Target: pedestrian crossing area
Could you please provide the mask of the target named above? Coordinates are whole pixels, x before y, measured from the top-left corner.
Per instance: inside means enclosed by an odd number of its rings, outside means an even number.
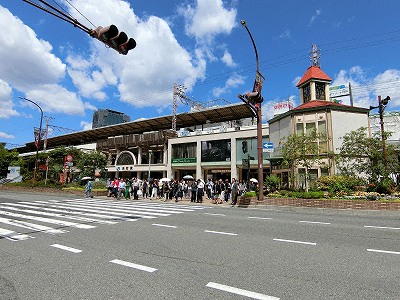
[[[99,199],[88,198],[84,199],[56,200],[30,201],[23,201],[15,203],[0,203],[0,239],[5,239],[13,241],[21,241],[34,238],[33,234],[38,232],[46,234],[60,234],[68,232],[68,228],[76,228],[86,230],[95,228],[99,225],[112,225],[122,221],[136,221],[140,219],[152,219],[201,210],[207,207],[198,205],[187,205],[176,203],[164,203],[141,201],[130,202],[128,201],[117,201],[110,199]]]

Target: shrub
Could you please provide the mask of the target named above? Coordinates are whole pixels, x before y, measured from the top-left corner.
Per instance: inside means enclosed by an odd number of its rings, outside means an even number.
[[[317,185],[319,190],[326,191],[333,194],[341,192],[345,192],[346,193],[354,191],[364,185],[366,184],[362,179],[339,175],[334,175],[332,176],[321,176],[317,181]]]
[[[254,191],[249,191],[245,193],[244,196],[245,197],[256,197],[257,195],[258,194]]]

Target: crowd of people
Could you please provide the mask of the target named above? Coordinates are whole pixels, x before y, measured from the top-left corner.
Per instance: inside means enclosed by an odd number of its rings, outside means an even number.
[[[107,181],[108,197],[112,197],[119,200],[123,197],[126,199],[132,199],[136,200],[140,197],[145,198],[160,199],[164,201],[173,200],[177,202],[184,199],[190,199],[191,202],[198,203],[202,203],[205,198],[216,204],[222,204],[231,201],[231,205],[236,205],[238,196],[242,195],[247,191],[256,190],[256,185],[252,182],[248,183],[242,180],[236,181],[235,177],[231,181],[222,179],[216,180],[208,179],[206,182],[201,179],[195,180],[184,180],[166,179],[162,180],[156,179],[148,181],[135,178],[129,179],[119,178],[109,179]]]

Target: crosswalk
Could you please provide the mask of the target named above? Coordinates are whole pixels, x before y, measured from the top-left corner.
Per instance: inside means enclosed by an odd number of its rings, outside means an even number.
[[[13,241],[21,241],[33,238],[32,233],[56,234],[60,234],[68,232],[67,227],[75,228],[87,230],[95,228],[99,225],[112,225],[122,221],[136,221],[140,219],[152,219],[204,209],[204,206],[194,205],[187,205],[176,203],[166,203],[137,201],[133,202],[125,201],[114,201],[111,199],[96,199],[88,198],[86,199],[52,200],[34,201],[23,201],[15,203],[0,203],[0,240],[2,238]]]

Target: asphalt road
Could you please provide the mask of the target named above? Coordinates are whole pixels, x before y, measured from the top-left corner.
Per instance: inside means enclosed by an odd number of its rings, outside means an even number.
[[[0,191],[0,299],[40,300],[113,299],[332,299],[400,299],[400,213],[347,211],[343,213],[338,211],[307,209],[289,209],[276,207],[256,209],[168,202],[123,201],[113,202],[111,198],[84,199],[62,195],[40,195]]]

